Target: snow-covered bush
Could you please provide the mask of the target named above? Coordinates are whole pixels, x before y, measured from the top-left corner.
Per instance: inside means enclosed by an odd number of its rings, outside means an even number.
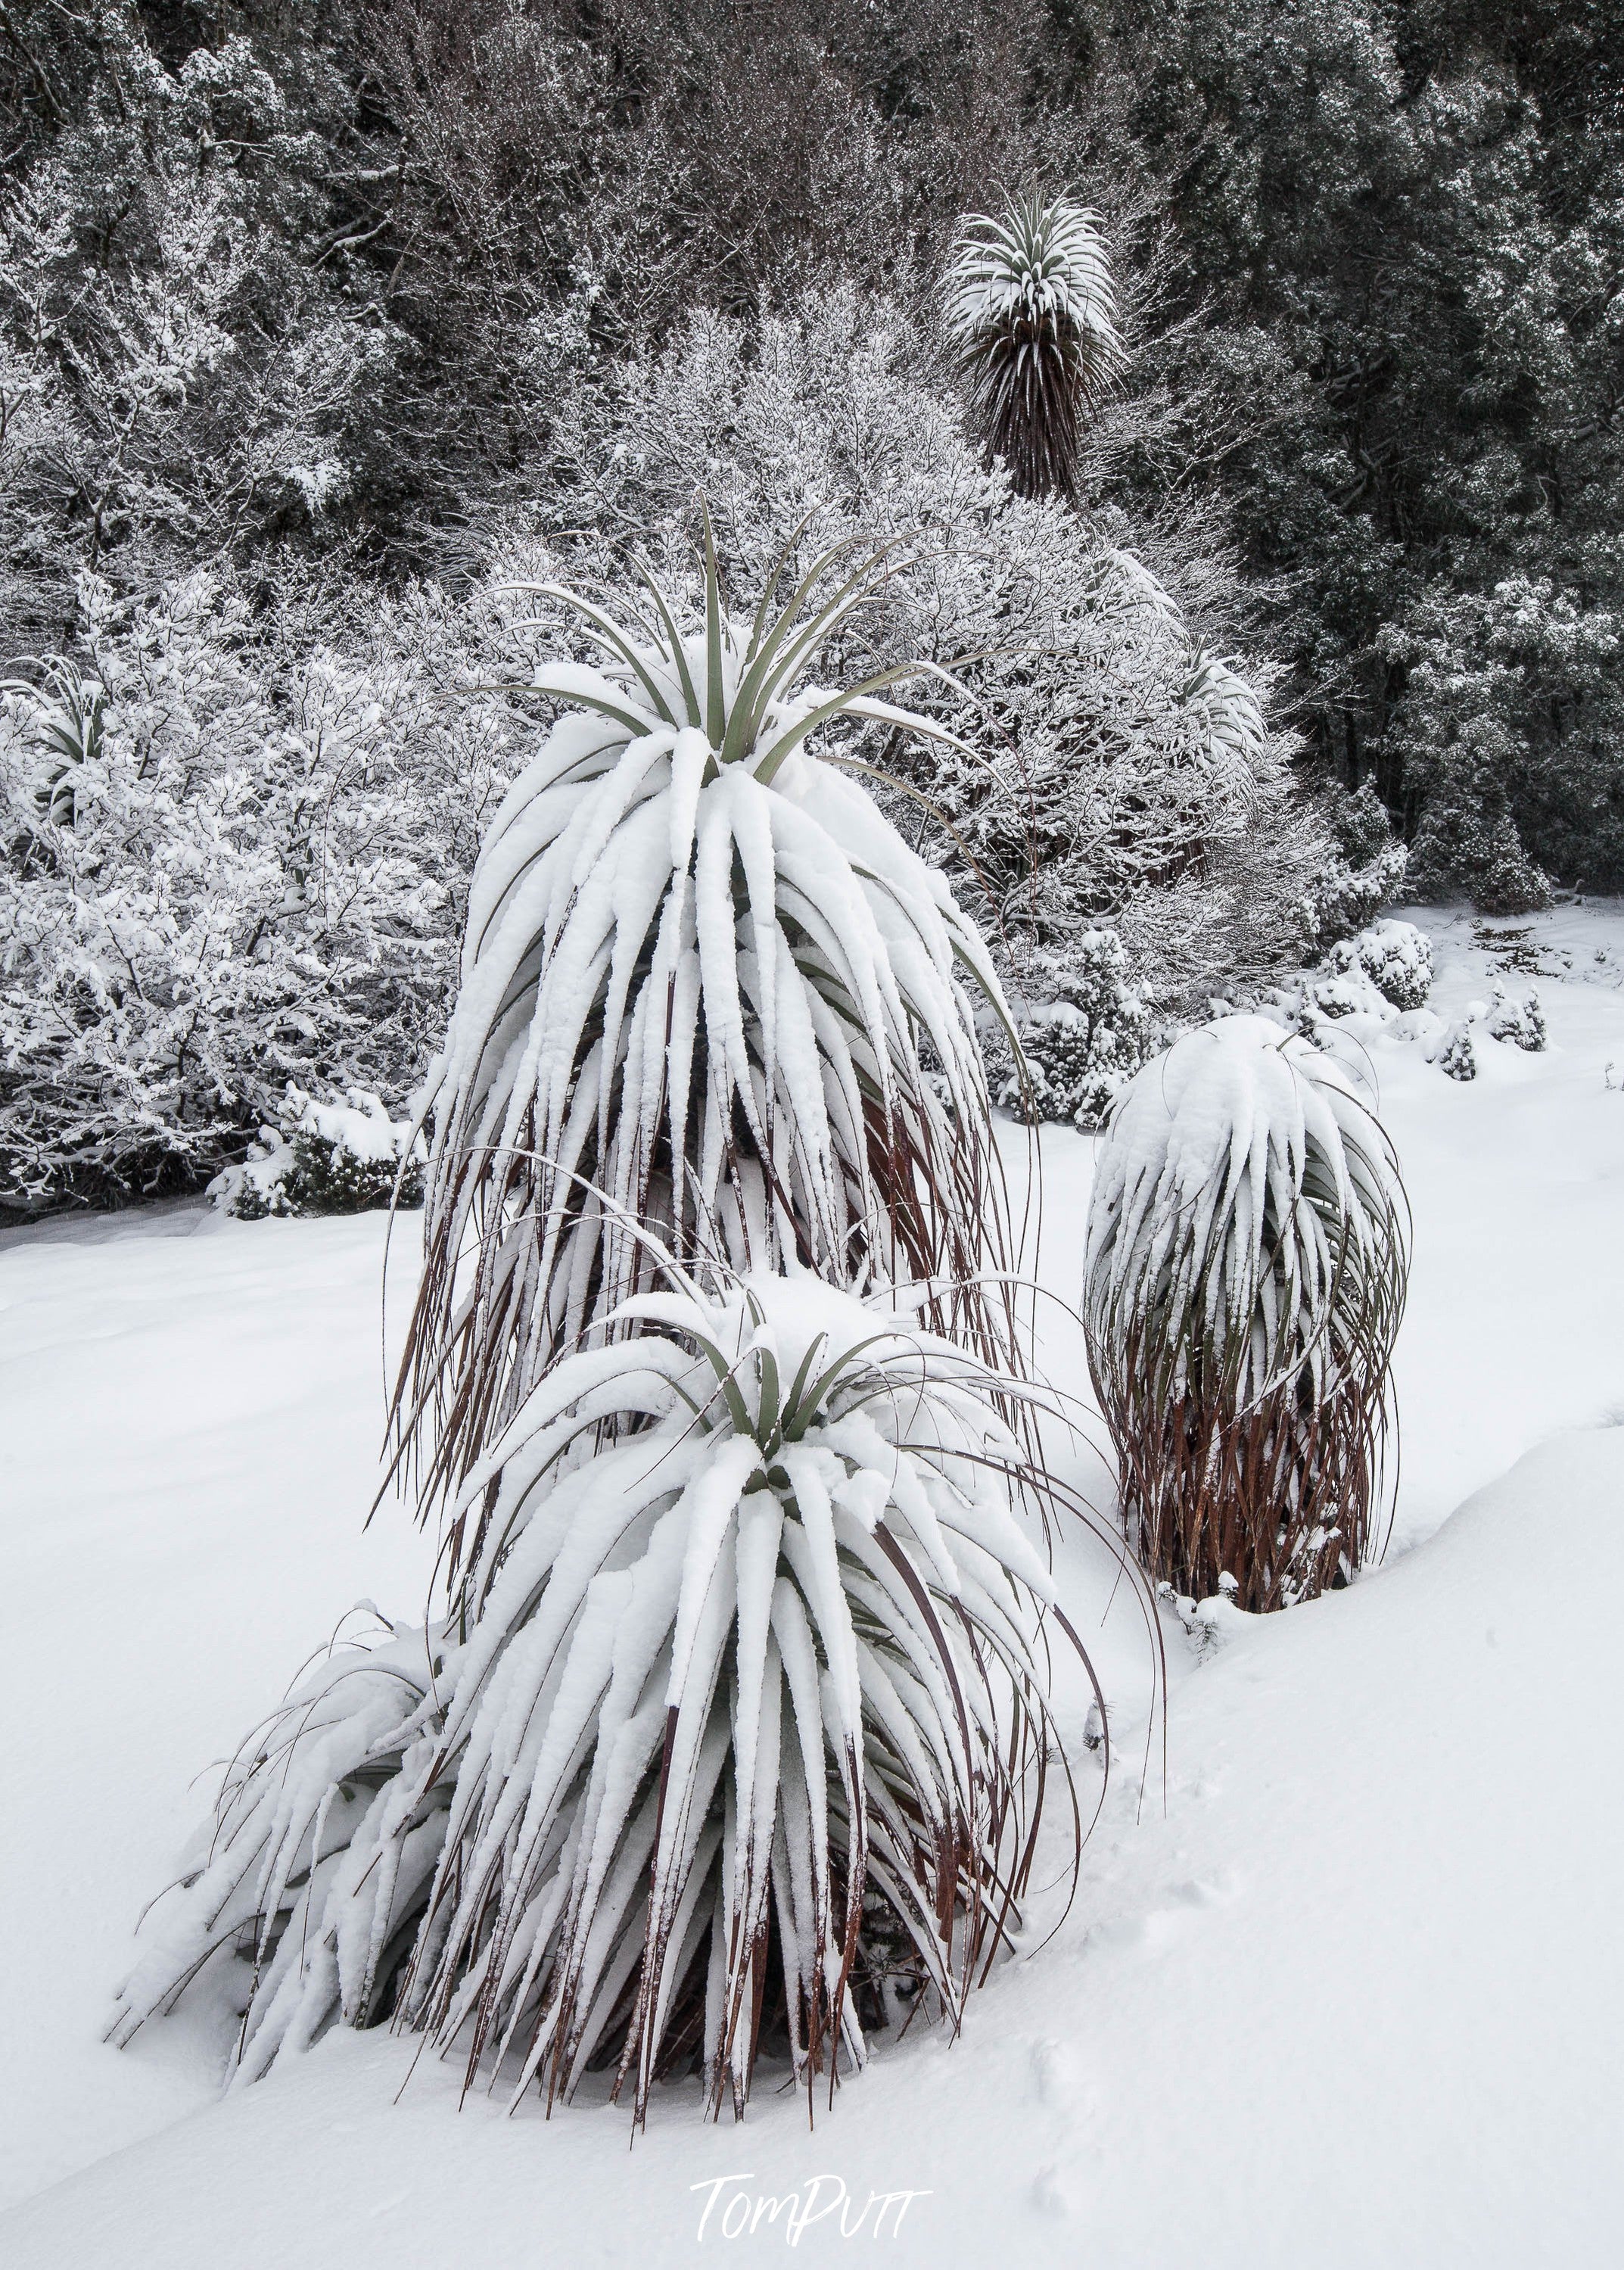
[[[1470,1082],[1477,1077],[1477,1058],[1471,1029],[1472,1018],[1469,1014],[1451,1020],[1441,1032],[1429,1053],[1429,1059],[1448,1077],[1458,1082]]]
[[[465,890],[482,812],[504,780],[508,723],[491,697],[449,698],[444,683],[460,661],[457,627],[436,594],[417,594],[358,627],[357,653],[309,642],[300,609],[257,612],[229,585],[200,575],[136,605],[117,604],[104,584],[85,584],[83,636],[94,676],[63,664],[5,688],[0,707],[0,1205],[26,1209],[135,1196],[206,1182],[277,1109],[286,1085],[407,1093],[443,1027]]]
[[[1433,976],[1432,947],[1428,937],[1412,924],[1388,918],[1362,931],[1353,943],[1361,964],[1378,991],[1394,1007],[1402,1012],[1423,1007],[1430,991]]]
[[[1262,1611],[1309,1597],[1353,1575],[1377,1544],[1382,1452],[1389,1421],[1389,1358],[1404,1306],[1409,1229],[1390,1144],[1339,1065],[1263,1017],[1233,1016],[1185,1035],[1131,1081],[1101,1143],[1090,1206],[1083,1304],[1091,1371],[1117,1451],[1128,1531],[1154,1578],[1199,1599],[1233,1578],[1238,1606]]]
[[[1371,780],[1367,779],[1356,795],[1337,788],[1321,798],[1321,809],[1330,840],[1305,894],[1302,909],[1309,946],[1323,952],[1370,927],[1405,880],[1409,858],[1405,846],[1395,838],[1388,814]]]
[[[1518,1002],[1511,1000],[1502,983],[1494,982],[1494,996],[1486,1021],[1487,1029],[1493,1038],[1511,1043],[1528,1052],[1545,1050],[1548,1042],[1546,1022],[1537,989],[1530,989]]]
[[[1429,1021],[1423,1007],[1432,980],[1431,941],[1413,924],[1388,920],[1332,945],[1317,965],[1302,972],[1288,984],[1266,988],[1255,998],[1258,1012],[1318,1045],[1325,1041],[1327,1026],[1350,1017],[1365,1017],[1398,1027],[1405,1038],[1414,1037]]]
[[[343,1104],[316,1102],[305,1091],[290,1087],[277,1126],[264,1126],[246,1162],[226,1169],[209,1185],[209,1194],[223,1212],[242,1220],[312,1214],[350,1213],[396,1205],[411,1208],[422,1204],[425,1145],[409,1120],[394,1121],[378,1095],[352,1088]]]
[[[1075,496],[1081,421],[1120,370],[1124,357],[1117,329],[1116,289],[1099,217],[1064,198],[1008,199],[1000,216],[973,215],[964,226],[945,285],[946,316],[971,392],[973,417],[990,456],[1007,463],[1021,494]]]
[[[896,308],[835,287],[753,324],[704,312],[628,372],[608,415],[583,411],[569,447],[582,472],[556,508],[565,524],[588,531],[572,548],[569,570],[616,588],[620,531],[630,523],[647,528],[668,582],[688,577],[693,494],[710,498],[723,561],[736,589],[758,590],[804,516],[810,541],[890,546],[888,580],[833,648],[851,676],[918,656],[951,675],[910,686],[909,700],[970,746],[932,747],[925,761],[873,721],[853,731],[852,753],[905,782],[906,793],[879,792],[911,836],[919,832],[1027,993],[1027,958],[1109,922],[1169,1005],[1189,1006],[1235,976],[1258,983],[1301,959],[1312,878],[1334,856],[1323,818],[1296,796],[1290,738],[1266,723],[1273,676],[1265,666],[1220,661],[1202,642],[1226,579],[1183,530],[1159,536],[1143,558],[1121,513],[1081,514],[1059,497],[1023,499],[1003,466],[983,467],[920,327]],[[527,567],[519,548],[514,572],[544,579],[560,571],[551,560]]]
[[[803,2087],[864,2058],[865,2031],[897,2007],[894,1972],[949,2015],[1015,1932],[1034,1855],[1035,1767],[1052,1738],[1040,1661],[1049,1630],[1070,1632],[1010,1500],[1044,1487],[1000,1412],[1026,1393],[880,1299],[868,1304],[806,1277],[717,1278],[716,1292],[668,1270],[668,1288],[631,1303],[612,1343],[556,1362],[470,1473],[453,1510],[454,1592],[444,1623],[324,1665],[229,1773],[203,1870],[148,1925],[152,1947],[122,1992],[121,2038],[235,1951],[241,2071],[250,2076],[337,2018],[360,2025],[389,2010],[513,2089],[567,2099],[586,2070],[607,2064],[641,2121],[655,2080],[699,2066],[709,2110],[743,2109],[760,2051],[786,2056]]]
[[[1322,967],[1306,976],[1301,991],[1301,1029],[1312,1035],[1320,1018],[1337,1020],[1354,1013],[1386,1017],[1392,1006],[1375,982],[1353,940],[1343,940],[1331,949]]]
[[[1022,1121],[1067,1121],[1086,1131],[1101,1125],[1122,1087],[1144,1061],[1153,1037],[1153,1011],[1142,990],[1132,982],[1127,953],[1116,932],[1097,927],[1085,931],[1064,954],[1043,955],[1029,976],[1049,998],[1044,1005],[1018,1020],[1017,1031],[1025,1065],[1017,1070],[1007,1045],[998,1048],[996,1036],[988,1051],[997,1102]]]
[[[1335,1019],[1354,1013],[1373,1014],[1384,1020],[1393,1013],[1420,1009],[1425,1003],[1432,983],[1431,941],[1413,924],[1387,919],[1332,946],[1319,968],[1305,976],[1302,990],[1306,1029],[1316,1015]]]
[[[1391,901],[1405,879],[1408,857],[1405,845],[1390,842],[1376,850],[1366,863],[1355,867],[1339,852],[1333,852],[1311,880],[1304,900],[1305,922],[1311,943],[1330,946],[1353,936],[1372,924],[1383,907]]]
[[[654,1226],[681,1257],[723,1254],[740,1268],[800,1262],[843,1284],[869,1272],[946,1286],[936,1314],[985,1352],[1009,1351],[1007,1309],[987,1274],[1008,1265],[975,1008],[1009,1021],[984,944],[938,872],[905,843],[826,737],[842,717],[875,720],[894,737],[938,730],[876,697],[907,664],[832,692],[805,679],[884,575],[884,563],[827,553],[797,575],[787,554],[768,577],[753,615],[728,612],[708,537],[697,623],[650,578],[629,628],[555,588],[535,597],[582,607],[599,664],[538,664],[533,690],[569,707],[508,794],[488,835],[473,883],[457,1007],[425,1094],[436,1116],[423,1279],[414,1332],[416,1409],[444,1394],[452,1411],[435,1450],[434,1480],[448,1482],[513,1413],[549,1357],[617,1307],[647,1274],[639,1226]]]

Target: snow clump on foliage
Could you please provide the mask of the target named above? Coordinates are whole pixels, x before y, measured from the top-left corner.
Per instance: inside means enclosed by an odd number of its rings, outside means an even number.
[[[410,1207],[422,1203],[426,1148],[411,1120],[395,1121],[377,1094],[351,1088],[344,1105],[315,1102],[304,1091],[290,1086],[278,1126],[263,1126],[245,1162],[226,1169],[208,1186],[208,1194],[221,1211],[240,1220],[352,1213],[397,1205]]]

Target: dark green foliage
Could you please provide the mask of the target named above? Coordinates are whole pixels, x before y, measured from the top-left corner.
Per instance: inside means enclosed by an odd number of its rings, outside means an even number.
[[[241,1220],[353,1213],[391,1207],[416,1208],[424,1203],[425,1156],[420,1139],[406,1150],[407,1126],[392,1124],[378,1099],[352,1091],[350,1109],[314,1105],[305,1091],[291,1087],[281,1116],[281,1130],[265,1127],[246,1165],[226,1170],[211,1189],[224,1211]]]
[[[1155,1045],[1155,1026],[1149,1003],[1131,978],[1126,953],[1115,931],[1091,928],[1066,954],[1041,956],[1032,976],[1050,999],[1018,1026],[1024,1067],[1000,1066],[992,1077],[997,1102],[1025,1123],[1068,1122],[1087,1131],[1101,1126],[1118,1092]]]
[[[1113,19],[1133,76],[1132,122],[1145,149],[1168,166],[1191,293],[1206,294],[1204,317],[1167,365],[1185,384],[1214,369],[1257,413],[1225,441],[1222,478],[1253,572],[1272,579],[1276,629],[1291,653],[1319,768],[1353,789],[1372,779],[1416,848],[1416,883],[1507,909],[1539,903],[1541,866],[1561,879],[1608,890],[1624,884],[1624,737],[1617,662],[1624,610],[1624,431],[1619,424],[1619,279],[1624,262],[1624,87],[1616,12],[1593,0],[1427,0],[1398,9],[1370,0],[1123,0]]]
[[[1353,869],[1343,859],[1333,860],[1317,877],[1310,889],[1308,913],[1313,943],[1324,950],[1357,934],[1374,920],[1382,908],[1392,900],[1406,872],[1404,847],[1393,843],[1361,868]]]
[[[409,1209],[422,1205],[424,1177],[421,1158],[409,1159],[397,1189],[397,1161],[361,1157],[344,1145],[311,1131],[299,1129],[292,1138],[293,1164],[283,1183],[290,1212],[299,1214],[345,1214],[385,1208],[394,1203]]]

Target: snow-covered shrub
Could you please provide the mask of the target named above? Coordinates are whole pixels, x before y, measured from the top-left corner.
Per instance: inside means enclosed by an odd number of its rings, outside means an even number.
[[[1152,1007],[1131,977],[1128,955],[1114,931],[1088,929],[1064,954],[1044,955],[1027,976],[1052,998],[1017,1022],[1025,1070],[1017,1071],[1009,1048],[989,1047],[998,1103],[1024,1121],[1067,1121],[1086,1131],[1101,1126],[1123,1085],[1144,1061],[1154,1035]]]
[[[378,1095],[351,1088],[344,1104],[319,1103],[302,1090],[290,1087],[277,1126],[263,1127],[245,1163],[227,1168],[209,1185],[209,1194],[226,1213],[244,1220],[312,1214],[351,1213],[397,1205],[410,1208],[422,1204],[425,1147],[410,1121],[395,1122]]]
[[[807,1277],[717,1278],[716,1292],[669,1270],[668,1288],[630,1303],[611,1343],[556,1362],[470,1473],[453,1509],[454,1591],[446,1623],[315,1676],[229,1777],[204,1873],[149,1925],[153,1945],[122,1994],[122,2034],[175,1998],[219,1948],[248,1956],[241,2069],[253,2074],[336,2016],[357,2025],[389,2008],[478,2073],[567,2099],[586,2070],[607,2065],[641,2120],[654,2081],[699,2066],[709,2110],[743,2109],[760,2050],[787,2055],[802,2086],[865,2057],[865,2028],[885,2023],[895,1963],[933,2006],[956,2018],[972,1985],[1013,1935],[1034,1857],[1038,1762],[1052,1737],[1040,1663],[1049,1630],[1070,1632],[1010,1500],[1043,1487],[1000,1410],[1026,1393],[880,1299],[868,1304]]]
[[[1390,902],[1405,879],[1408,857],[1405,845],[1391,842],[1376,851],[1366,864],[1354,868],[1340,852],[1332,853],[1312,879],[1304,899],[1305,922],[1311,943],[1330,946],[1370,927],[1383,906]]]
[[[1239,1607],[1262,1611],[1309,1597],[1353,1574],[1375,1547],[1389,1405],[1389,1358],[1404,1303],[1409,1230],[1390,1144],[1339,1065],[1264,1017],[1232,1016],[1186,1035],[1135,1077],[1113,1116],[1100,1151],[1090,1209],[1083,1304],[1092,1376],[1117,1450],[1128,1530],[1153,1577],[1199,1599],[1233,1578]]]
[[[85,586],[84,639],[94,676],[59,665],[0,697],[0,1204],[22,1208],[136,1196],[205,1182],[278,1108],[286,1085],[407,1093],[443,1027],[466,884],[483,807],[504,778],[508,724],[489,697],[449,698],[440,680],[457,657],[456,634],[434,594],[403,601],[361,627],[356,654],[308,643],[297,608],[268,617],[227,584],[200,575],[129,606],[93,582]]]
[[[951,675],[911,686],[908,700],[971,746],[913,752],[872,720],[851,731],[851,752],[906,783],[879,798],[931,850],[1028,993],[1026,957],[1109,923],[1170,1006],[1187,1007],[1234,979],[1261,983],[1302,957],[1309,882],[1332,854],[1324,819],[1296,794],[1290,738],[1273,726],[1259,743],[1275,679],[1267,667],[1204,655],[1185,605],[1219,638],[1225,579],[1187,534],[1168,534],[1143,558],[1121,513],[1081,514],[1058,497],[1023,499],[1003,465],[984,469],[918,326],[896,308],[841,289],[823,290],[755,324],[700,313],[660,352],[633,365],[607,418],[570,436],[582,475],[558,504],[558,517],[589,532],[571,551],[570,575],[592,571],[608,590],[621,574],[615,549],[628,522],[647,528],[668,581],[687,575],[694,492],[709,496],[723,561],[736,589],[758,590],[805,515],[811,541],[891,546],[889,579],[834,647],[850,676],[917,656]],[[543,579],[561,571],[551,560],[526,567],[519,549],[513,572]]]
[[[1427,935],[1412,924],[1388,918],[1362,931],[1353,943],[1361,966],[1384,999],[1401,1012],[1423,1007],[1431,988],[1433,975],[1432,945]]]
[[[966,223],[946,283],[946,315],[971,391],[973,416],[990,456],[1007,463],[1022,495],[1076,494],[1080,421],[1121,369],[1123,355],[1116,323],[1116,294],[1100,219],[1066,198],[1008,200],[1000,217],[975,215]]]
[[[1388,919],[1331,946],[1320,968],[1308,974],[1302,984],[1307,1029],[1315,1014],[1333,1019],[1354,1013],[1372,1014],[1385,1020],[1394,1009],[1402,1012],[1423,1007],[1433,981],[1430,940],[1413,924]]]
[[[444,1393],[451,1409],[432,1472],[446,1483],[515,1410],[550,1354],[617,1307],[647,1273],[638,1225],[654,1226],[681,1257],[723,1254],[741,1268],[798,1261],[842,1283],[871,1272],[945,1285],[937,1313],[985,1352],[1009,1347],[1006,1307],[989,1280],[1006,1252],[975,1006],[1009,1020],[984,944],[938,872],[908,847],[824,737],[841,718],[875,719],[896,737],[938,729],[876,698],[907,664],[834,691],[804,683],[811,664],[884,577],[884,563],[825,554],[797,578],[786,554],[767,580],[753,619],[725,607],[708,529],[698,625],[650,578],[631,630],[582,601],[600,665],[538,664],[533,690],[569,706],[501,805],[474,879],[456,1011],[425,1093],[435,1113],[424,1276],[414,1337],[417,1409]]]
[[[1323,952],[1372,926],[1381,910],[1396,895],[1406,872],[1408,855],[1405,845],[1395,838],[1389,817],[1372,782],[1368,779],[1355,795],[1340,789],[1326,791],[1320,806],[1330,839],[1305,894],[1302,910],[1309,946]]]
[[[1332,945],[1317,965],[1302,972],[1286,985],[1267,987],[1255,998],[1259,1013],[1317,1045],[1325,1041],[1327,1026],[1353,1016],[1370,1017],[1384,1024],[1413,1018],[1422,1011],[1432,977],[1431,941],[1412,924],[1387,920]],[[1405,1038],[1415,1036],[1407,1022],[1403,1027]]]
[[[1376,983],[1358,948],[1357,940],[1343,940],[1331,949],[1323,967],[1307,975],[1302,989],[1302,1029],[1311,1033],[1317,1018],[1337,1019],[1353,1014],[1385,1016],[1391,1005]]]
[[[1476,1078],[1478,1066],[1471,1029],[1470,1015],[1451,1020],[1438,1037],[1429,1053],[1429,1059],[1448,1077],[1459,1082],[1469,1082]]]
[[[1494,996],[1485,1024],[1491,1036],[1530,1052],[1544,1051],[1548,1042],[1546,1022],[1537,989],[1530,989],[1519,1001],[1512,1001],[1502,982],[1494,982]]]

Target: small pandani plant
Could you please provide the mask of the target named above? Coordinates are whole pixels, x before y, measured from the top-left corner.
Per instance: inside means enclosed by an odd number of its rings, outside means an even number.
[[[1391,1418],[1389,1359],[1404,1308],[1410,1227],[1390,1142],[1339,1065],[1264,1018],[1232,1015],[1188,1034],[1137,1075],[1122,1097],[1100,1149],[1088,1225],[1084,1305],[1091,1374],[1117,1450],[1128,1532],[1153,1578],[1200,1599],[1226,1589],[1247,1610],[1275,1609],[1344,1582],[1380,1547],[1383,1458]]]
[[[865,2058],[865,2027],[917,2004],[956,2021],[967,1993],[1018,1927],[1054,1737],[1044,1693],[1046,1634],[1071,1630],[1011,1503],[1047,1487],[1001,1413],[1010,1397],[1031,1396],[882,1299],[868,1304],[807,1276],[719,1280],[714,1292],[675,1269],[615,1321],[635,1332],[557,1361],[467,1481],[449,1613],[441,1625],[326,1665],[227,1777],[211,1849],[123,1995],[123,2035],[219,1958],[242,1957],[241,2059],[250,2076],[337,2018],[361,2025],[392,2013],[516,2097],[534,2082],[550,2105],[602,2070],[641,2120],[656,2079],[698,2067],[710,2109],[742,2111],[764,2044],[807,2087]],[[1073,1872],[1082,1837],[1074,1799],[1064,1808]]]
[[[967,223],[945,284],[946,315],[971,395],[972,412],[990,455],[1005,460],[1020,494],[1076,496],[1082,427],[1123,365],[1115,286],[1099,218],[1067,199],[1010,198],[1001,216],[974,215]]]

